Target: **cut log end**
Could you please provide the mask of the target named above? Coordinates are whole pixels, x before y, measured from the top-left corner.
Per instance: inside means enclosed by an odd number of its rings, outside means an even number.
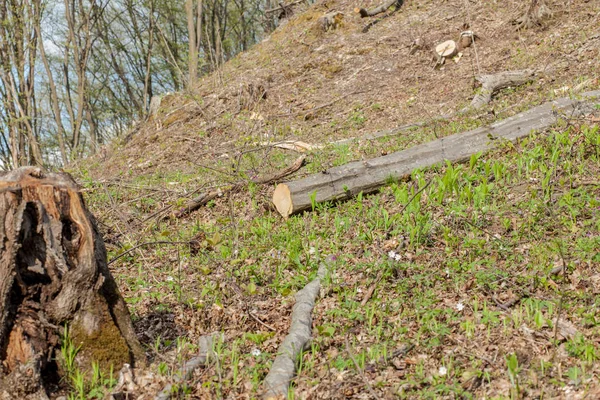
[[[440,58],[445,58],[452,57],[457,54],[458,50],[456,42],[452,40],[448,40],[436,46],[435,51],[436,55]]]
[[[281,183],[276,188],[273,194],[273,202],[277,210],[284,218],[288,218],[293,212],[293,205],[291,193],[287,184]]]

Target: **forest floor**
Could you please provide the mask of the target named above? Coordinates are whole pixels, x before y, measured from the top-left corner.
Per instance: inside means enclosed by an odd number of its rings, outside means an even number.
[[[407,1],[400,10],[362,33],[367,22],[352,12],[356,2],[344,0],[317,3],[298,14],[259,44],[202,79],[194,90],[165,96],[157,115],[133,128],[131,134],[71,168],[101,226],[109,253],[110,267],[131,310],[137,330],[152,363],[147,371],[138,371],[137,395],[150,399],[169,382],[184,361],[193,356],[200,336],[216,331],[225,333],[214,363],[198,371],[179,393],[180,397],[239,399],[260,397],[261,384],[289,327],[295,292],[311,281],[326,256],[336,256],[313,313],[313,340],[300,359],[289,397],[300,399],[477,398],[600,398],[600,319],[597,308],[600,289],[600,137],[597,116],[574,118],[564,114],[554,127],[515,144],[503,146],[458,165],[442,165],[414,172],[408,182],[392,182],[375,194],[336,204],[316,205],[315,210],[283,220],[270,203],[273,186],[250,183],[231,193],[226,188],[289,165],[299,154],[271,146],[279,140],[298,140],[323,147],[307,152],[307,164],[291,178],[301,177],[358,159],[366,159],[495,122],[547,101],[600,87],[600,3],[592,1],[545,1],[553,14],[537,28],[517,32],[511,22],[526,12],[527,4],[515,1]],[[486,109],[441,120],[435,117],[462,109],[475,94],[475,75],[527,68],[538,70],[532,83],[500,91]],[[468,26],[481,38],[458,59],[434,70],[430,46],[454,38]],[[226,193],[182,219],[170,215],[200,192],[219,187]],[[332,9],[345,13],[343,26],[325,33],[315,28],[317,17]],[[402,134],[366,140],[364,136],[417,121],[425,124]],[[424,48],[410,55],[416,38]]]

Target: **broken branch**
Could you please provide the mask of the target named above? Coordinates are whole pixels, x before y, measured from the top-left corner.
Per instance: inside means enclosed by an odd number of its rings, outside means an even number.
[[[482,85],[481,91],[473,99],[470,105],[470,108],[475,109],[481,108],[489,103],[496,92],[501,89],[513,86],[519,86],[532,81],[536,71],[530,70],[519,70],[517,71],[507,71],[492,75],[481,75],[476,78]]]
[[[220,189],[216,189],[201,194],[197,197],[189,201],[184,207],[177,211],[174,215],[176,218],[180,218],[205,205],[212,200],[223,195],[224,191]],[[291,165],[280,171],[265,176],[252,179],[250,181],[257,184],[266,184],[276,182],[296,171],[302,167],[306,156],[302,155]],[[236,191],[245,185],[247,181],[242,181],[236,183],[227,189],[226,192]]]
[[[268,374],[263,383],[264,390],[263,399],[268,400],[272,400],[284,398],[287,399],[289,384],[295,373],[296,360],[307,345],[311,337],[312,317],[312,311],[321,287],[321,280],[325,278],[328,268],[328,263],[334,259],[330,256],[327,261],[321,264],[316,277],[294,296],[296,301],[292,311],[291,324],[288,334],[278,349],[278,354]]]
[[[211,334],[201,336],[199,340],[199,351],[198,356],[195,357],[186,362],[174,376],[174,383],[179,384],[191,378],[195,370],[200,367],[206,366],[210,360],[214,355],[214,342],[217,340],[223,340],[223,335],[220,333],[213,333]],[[167,384],[164,388],[155,398],[155,400],[166,400],[170,399],[173,393],[173,384]]]

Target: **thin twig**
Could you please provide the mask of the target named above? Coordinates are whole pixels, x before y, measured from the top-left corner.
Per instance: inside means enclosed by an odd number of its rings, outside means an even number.
[[[260,320],[257,316],[255,316],[252,312],[248,311],[248,313],[250,316],[251,317],[260,324],[272,331],[276,331],[276,329]]]
[[[139,244],[135,246],[116,256],[109,261],[108,260],[108,265],[112,264],[114,262],[124,256],[132,252],[141,247],[152,245],[160,244],[177,245],[189,245],[190,243],[191,242],[183,241],[154,241],[150,242],[147,242]]]
[[[357,371],[361,377],[371,395],[373,399],[379,399],[379,397],[370,384],[367,379],[359,365],[357,361],[353,355],[351,351],[349,342],[347,336],[345,340],[346,344],[346,351],[348,355],[348,356],[353,362]]]

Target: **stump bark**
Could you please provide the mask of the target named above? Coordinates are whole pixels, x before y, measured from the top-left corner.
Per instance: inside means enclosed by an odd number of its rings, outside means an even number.
[[[46,398],[47,394],[57,388],[64,374],[61,364],[61,339],[67,325],[71,342],[79,349],[74,362],[85,373],[95,361],[105,372],[112,366],[117,372],[124,363],[136,365],[145,364],[144,352],[135,335],[127,307],[107,266],[106,251],[94,218],[86,208],[78,187],[69,175],[46,173],[39,168],[25,167],[0,175],[0,398]]]

